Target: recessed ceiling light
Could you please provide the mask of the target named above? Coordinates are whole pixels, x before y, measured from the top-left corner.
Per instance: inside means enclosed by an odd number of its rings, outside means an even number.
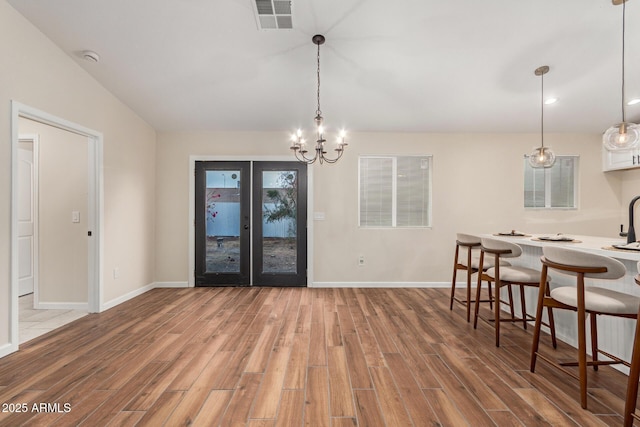
[[[627,103],[627,105],[635,105],[640,103],[640,98],[636,98],[629,100]]]
[[[544,102],[545,105],[548,105],[556,103],[558,100],[558,98],[547,98]]]

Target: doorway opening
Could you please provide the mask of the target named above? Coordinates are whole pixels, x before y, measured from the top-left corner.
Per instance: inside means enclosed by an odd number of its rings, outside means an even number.
[[[298,162],[282,161],[195,161],[195,286],[307,286],[307,165]]]
[[[101,308],[102,223],[102,145],[103,137],[100,133],[25,105],[12,101],[12,160],[11,165],[12,187],[11,210],[11,281],[9,311],[10,315],[9,322],[10,329],[9,346],[0,349],[0,357],[18,350],[20,339],[19,326],[20,320],[19,295],[27,293],[25,278],[25,270],[33,270],[33,295],[36,302],[36,308],[55,309],[82,309],[87,312],[99,312]],[[42,222],[43,215],[33,217],[35,236],[24,235],[24,213],[20,211],[24,203],[24,194],[30,191],[21,191],[24,184],[20,174],[25,174],[20,162],[24,153],[21,148],[20,124],[23,119],[61,131],[69,132],[75,138],[80,138],[82,149],[78,162],[82,165],[80,178],[76,177],[76,181],[82,181],[84,188],[76,193],[81,194],[81,200],[76,202],[83,208],[65,210],[65,221],[75,227],[75,239],[83,242],[75,250],[83,267],[80,271],[83,293],[82,302],[70,298],[56,301],[56,290],[48,288],[46,292],[38,266],[43,263],[42,233],[41,226],[38,222]],[[61,188],[46,191],[48,196],[64,198],[69,195]],[[66,175],[68,166],[63,160],[54,165],[58,174]],[[68,229],[63,239],[71,238]],[[28,247],[31,253],[26,255],[24,251]],[[38,188],[38,192],[42,194],[42,188]],[[40,149],[44,141],[40,140]],[[73,294],[73,289],[66,290]]]

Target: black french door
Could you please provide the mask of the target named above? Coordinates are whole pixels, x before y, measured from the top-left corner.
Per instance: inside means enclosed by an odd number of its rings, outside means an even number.
[[[197,161],[195,169],[196,196],[195,205],[196,256],[195,273],[195,286],[306,286],[306,245],[307,192],[306,165],[298,162],[241,162]]]
[[[195,227],[196,245],[195,282],[196,286],[226,285],[243,286],[250,286],[250,218],[251,212],[250,205],[251,195],[250,164],[246,162],[203,162],[195,162]]]

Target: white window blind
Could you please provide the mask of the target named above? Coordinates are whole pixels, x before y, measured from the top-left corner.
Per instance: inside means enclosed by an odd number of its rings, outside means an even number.
[[[359,197],[360,227],[428,227],[431,223],[430,213],[431,197],[431,156],[362,156],[359,160]]]
[[[524,208],[577,208],[577,194],[578,170],[579,156],[557,156],[555,164],[549,168],[532,168],[528,161],[528,157],[525,155],[524,164]]]

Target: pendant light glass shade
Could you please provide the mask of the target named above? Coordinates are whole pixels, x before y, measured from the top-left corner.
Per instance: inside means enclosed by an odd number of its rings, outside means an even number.
[[[552,166],[555,162],[556,156],[550,148],[546,147],[537,147],[529,156],[529,161],[530,165],[534,168],[548,168]]]
[[[541,77],[541,146],[535,149],[529,156],[529,163],[534,168],[548,168],[554,165],[556,157],[552,150],[548,147],[544,147],[544,75],[549,71],[549,67],[545,65],[537,68],[534,72],[535,75]]]
[[[622,122],[607,129],[603,136],[603,143],[606,149],[612,151],[630,150],[637,147],[640,142],[640,125],[626,122]]]
[[[624,100],[625,96],[625,22],[626,0],[613,0],[613,5],[622,5],[622,84],[621,88],[622,96],[621,95],[622,122],[611,127],[606,130],[603,135],[603,144],[606,149],[610,151],[618,151],[634,149],[640,145],[640,125],[627,122],[625,114],[625,104]]]

